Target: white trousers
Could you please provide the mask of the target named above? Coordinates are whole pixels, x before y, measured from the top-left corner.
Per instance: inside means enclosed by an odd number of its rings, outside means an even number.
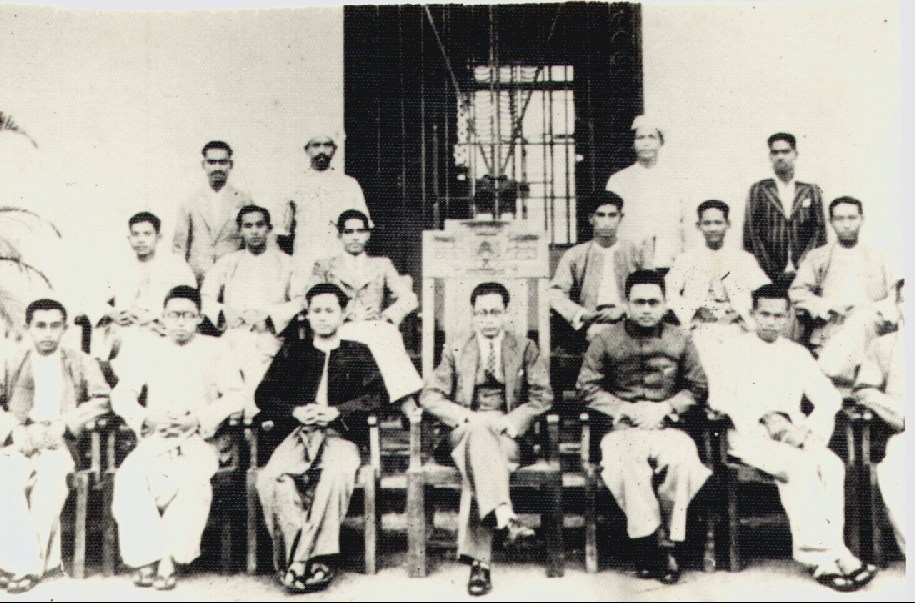
[[[395,402],[411,394],[417,393],[423,386],[423,382],[405,349],[400,331],[396,326],[386,321],[377,320],[375,321],[355,321],[345,323],[340,329],[340,337],[362,343],[368,346],[375,360],[384,381],[391,402]]]
[[[775,441],[762,434],[743,434],[731,429],[728,434],[730,454],[746,464],[775,476],[781,501],[789,520],[792,537],[793,555],[798,562],[814,568],[839,561],[844,564],[853,563],[855,558],[844,544],[845,465],[834,453],[824,446],[796,448],[788,444]]]
[[[281,340],[269,333],[254,333],[246,328],[228,329],[222,336],[229,350],[230,356],[237,364],[243,375],[245,404],[251,408],[255,408],[254,395],[256,390],[274,357],[281,347]]]
[[[10,446],[0,449],[0,480],[4,484],[0,491],[0,568],[10,573],[42,576],[47,571],[61,566],[59,517],[68,496],[67,475],[74,470],[74,462],[67,447],[39,451],[28,458]]]
[[[143,439],[124,461],[115,476],[112,512],[118,524],[121,556],[127,566],[140,567],[154,563],[170,555],[176,563],[189,564],[200,555],[200,541],[208,519],[212,498],[211,478],[218,469],[218,458],[216,449],[198,436],[167,439],[153,436]]]

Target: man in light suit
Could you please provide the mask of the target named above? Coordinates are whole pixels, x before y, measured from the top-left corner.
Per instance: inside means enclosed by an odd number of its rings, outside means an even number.
[[[451,429],[445,445],[450,447],[451,457],[463,476],[464,488],[470,490],[472,497],[463,496],[460,516],[465,523],[460,528],[458,554],[472,564],[467,592],[477,597],[491,591],[490,563],[493,529],[505,531],[508,543],[533,535],[532,530],[520,522],[514,512],[509,494],[509,473],[521,463],[524,437],[538,416],[549,410],[552,404],[552,392],[545,363],[536,345],[530,340],[520,341],[503,327],[510,296],[507,289],[499,283],[482,283],[471,294],[474,330],[470,338],[454,348],[446,347],[441,362],[421,394],[420,403],[424,409]]]
[[[589,341],[608,325],[618,322],[625,316],[626,307],[623,292],[627,276],[636,270],[652,268],[651,255],[642,247],[624,239],[619,241],[618,232],[623,216],[624,200],[613,192],[603,191],[595,195],[589,221],[593,228],[593,240],[569,248],[560,260],[552,280],[550,290],[550,306],[577,331],[584,330]]]
[[[406,277],[400,275],[389,258],[368,256],[365,251],[370,235],[370,221],[366,213],[351,209],[340,213],[336,226],[345,252],[315,262],[311,276],[314,283],[331,283],[341,288],[349,299],[345,315],[346,321],[340,330],[340,337],[364,343],[369,346],[381,372],[391,401],[398,401],[419,391],[422,387],[422,381],[405,350],[401,334],[398,328],[403,319],[418,307],[419,302]],[[386,293],[392,303],[384,307]]]
[[[182,203],[178,211],[174,235],[174,252],[185,259],[193,270],[198,282],[202,282],[205,273],[219,258],[242,247],[242,237],[234,222],[239,209],[252,203],[251,196],[227,183],[233,166],[232,149],[226,142],[216,140],[208,142],[202,149],[203,159],[201,163],[209,183],[196,191]]]

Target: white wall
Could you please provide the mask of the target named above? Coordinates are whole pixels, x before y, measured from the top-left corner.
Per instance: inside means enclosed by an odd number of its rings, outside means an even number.
[[[798,138],[798,178],[820,184],[827,201],[847,193],[865,202],[865,236],[900,253],[902,180],[899,21],[897,4],[884,2],[735,2],[712,4],[650,4],[643,6],[643,44],[646,111],[657,115],[667,129],[663,160],[677,163],[690,178],[692,201],[720,197],[738,209],[730,241],[736,243],[742,222],[742,211],[749,184],[772,174],[767,156],[766,137],[779,130],[792,131]]]
[[[302,144],[313,126],[343,131],[343,7],[288,10],[164,13],[66,11],[44,8],[0,7],[0,55],[3,65],[0,111],[10,114],[39,143],[39,150],[7,133],[0,138],[0,205],[23,204],[55,219],[69,242],[67,255],[89,263],[114,252],[128,252],[124,238],[128,216],[147,208],[161,216],[169,243],[177,204],[194,188],[205,182],[200,164],[200,148],[210,139],[224,139],[235,148],[235,168],[230,181],[252,193],[255,200],[273,207],[306,165]]]

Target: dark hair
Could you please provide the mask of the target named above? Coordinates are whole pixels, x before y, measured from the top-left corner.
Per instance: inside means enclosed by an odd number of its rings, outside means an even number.
[[[796,150],[796,139],[794,135],[789,133],[783,132],[779,132],[769,136],[767,143],[770,148],[774,142],[779,141],[784,141],[788,143],[792,148],[792,150]]]
[[[510,301],[510,295],[508,290],[503,284],[495,282],[485,282],[477,285],[473,290],[470,297],[471,306],[473,307],[478,297],[485,295],[495,294],[501,296],[505,307],[507,307]]]
[[[199,290],[193,287],[185,285],[180,285],[171,289],[166,295],[163,303],[163,307],[167,306],[168,302],[174,299],[185,299],[193,302],[197,309],[201,310],[201,300]]]
[[[330,283],[320,283],[311,287],[306,294],[306,301],[309,306],[314,296],[330,294],[336,296],[339,302],[341,309],[345,309],[348,303],[349,299],[345,292],[337,285]]]
[[[752,307],[754,310],[757,308],[759,300],[764,299],[783,299],[790,307],[790,301],[787,290],[784,286],[769,283],[762,286],[752,292],[752,298],[753,302]]]
[[[241,228],[244,216],[253,213],[261,213],[263,216],[268,226],[272,226],[270,213],[267,209],[254,204],[248,204],[241,208],[238,213],[236,219],[237,226]]]
[[[697,215],[699,220],[701,221],[704,212],[711,209],[715,209],[719,210],[723,213],[726,220],[729,220],[729,207],[724,201],[712,199],[704,201],[697,207]]]
[[[857,206],[859,214],[863,215],[863,205],[861,201],[850,196],[843,196],[835,199],[831,202],[828,209],[830,218],[833,217],[835,207],[841,204],[848,204]]]
[[[602,206],[607,204],[614,205],[622,213],[625,201],[619,195],[611,191],[603,190],[594,193],[590,195],[587,203],[588,215],[590,217]]]
[[[62,313],[65,323],[67,319],[67,312],[62,303],[56,300],[47,298],[43,298],[31,302],[27,307],[25,313],[25,321],[27,325],[31,324],[35,311],[50,311],[57,310]]]
[[[638,270],[628,275],[625,282],[625,295],[628,300],[632,288],[636,285],[658,285],[663,295],[666,295],[665,279],[661,272],[654,270]]]
[[[223,150],[227,151],[229,158],[231,159],[233,152],[232,148],[225,142],[220,140],[213,140],[206,143],[201,151],[204,158],[209,150]]]
[[[144,223],[149,223],[153,226],[156,233],[160,233],[161,229],[161,220],[155,215],[149,212],[144,211],[133,215],[128,221],[128,229],[137,224]]]
[[[338,232],[342,232],[344,229],[346,221],[353,219],[359,219],[363,221],[366,229],[369,229],[369,219],[367,215],[359,210],[351,209],[347,209],[338,216],[337,225]]]

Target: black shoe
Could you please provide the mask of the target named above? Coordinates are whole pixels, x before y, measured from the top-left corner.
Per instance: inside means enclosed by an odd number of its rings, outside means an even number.
[[[679,566],[674,556],[670,552],[665,555],[662,554],[665,558],[656,578],[662,583],[669,585],[676,584],[679,580],[681,575]]]
[[[509,519],[508,523],[504,529],[505,533],[504,544],[508,547],[524,541],[532,539],[535,535],[535,531],[530,527],[521,522],[518,518],[514,517]]]
[[[473,596],[480,596],[488,594],[492,590],[492,586],[490,572],[490,567],[481,565],[478,561],[474,561],[471,567],[470,575],[468,583],[468,593]]]

